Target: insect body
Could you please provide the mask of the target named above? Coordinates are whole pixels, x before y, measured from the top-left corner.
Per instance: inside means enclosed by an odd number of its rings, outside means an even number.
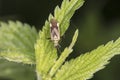
[[[57,20],[55,19],[51,19],[50,24],[50,31],[51,39],[53,42],[55,47],[57,48],[59,45],[60,35],[59,24]]]

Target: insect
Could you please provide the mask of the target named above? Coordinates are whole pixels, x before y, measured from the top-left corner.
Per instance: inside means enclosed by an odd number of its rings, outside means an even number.
[[[54,47],[58,48],[59,46],[60,34],[59,24],[57,20],[53,18],[53,19],[50,20],[50,30],[51,40],[53,41],[54,45]]]

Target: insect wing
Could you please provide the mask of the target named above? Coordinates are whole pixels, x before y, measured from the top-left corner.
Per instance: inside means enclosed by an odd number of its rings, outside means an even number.
[[[57,26],[55,27],[51,27],[51,40],[59,40],[60,38],[59,27]]]

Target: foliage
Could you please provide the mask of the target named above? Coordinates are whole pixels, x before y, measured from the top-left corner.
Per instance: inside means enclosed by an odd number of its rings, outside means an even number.
[[[36,40],[37,36],[37,32],[35,28],[33,26],[31,29],[30,25],[26,24],[24,24],[18,21],[14,22],[13,21],[9,21],[8,23],[1,22],[0,25],[1,25],[0,30],[0,57],[3,58],[4,58],[10,61],[19,62],[17,63],[21,62],[27,64],[35,64],[34,51],[34,44]]]
[[[54,17],[51,13],[48,20],[46,20],[45,25],[44,25],[42,30],[40,32],[39,30],[39,35],[37,35],[37,32],[35,28],[33,26],[31,29],[30,25],[26,24],[22,24],[22,23],[18,21],[16,22],[10,21],[7,23],[1,22],[0,33],[0,57],[6,59],[10,61],[19,62],[26,64],[36,64],[36,71],[38,79],[39,80],[86,80],[91,78],[95,72],[96,72],[104,68],[106,64],[108,64],[110,59],[114,56],[120,54],[120,38],[115,41],[116,42],[111,41],[104,45],[99,46],[98,48],[92,51],[81,55],[76,58],[69,61],[66,61],[66,59],[73,50],[74,49],[72,49],[77,39],[78,35],[78,30],[76,30],[74,34],[71,42],[69,47],[66,47],[62,52],[60,56],[57,55],[57,50],[54,46],[53,42],[47,38],[50,38],[50,34],[49,21],[53,18],[54,18],[59,22],[60,26],[60,35],[63,36],[68,28],[70,23],[69,23],[71,18],[75,12],[75,10],[76,10],[82,6],[84,2],[83,0],[63,0],[63,1],[60,8],[58,5],[55,9],[54,13]],[[35,47],[34,45],[35,43]]]

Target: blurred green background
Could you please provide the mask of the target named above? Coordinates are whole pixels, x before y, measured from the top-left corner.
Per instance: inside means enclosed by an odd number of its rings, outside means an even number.
[[[74,58],[78,56],[83,53],[90,51],[94,49],[98,46],[102,44],[104,44],[111,40],[116,40],[119,36],[120,38],[120,1],[118,0],[86,0],[85,4],[78,10],[76,12],[72,18],[70,28],[69,28],[64,36],[60,45],[63,46],[59,49],[63,50],[65,48],[64,47],[68,46],[70,42],[75,29],[79,28],[79,37],[76,44],[74,48],[74,52],[72,53],[68,59]],[[53,13],[54,9],[57,4],[61,5],[62,0],[0,0],[0,21],[17,20],[27,23],[31,25],[35,25],[38,31],[41,29],[44,24],[45,21],[48,17],[49,13]],[[36,77],[35,72],[35,66],[33,65],[16,64],[16,63],[5,61],[7,60],[0,60],[0,80],[35,80]],[[115,56],[107,66],[106,68],[96,73],[92,79],[89,80],[120,80],[120,75],[119,77],[120,71],[120,56]]]

